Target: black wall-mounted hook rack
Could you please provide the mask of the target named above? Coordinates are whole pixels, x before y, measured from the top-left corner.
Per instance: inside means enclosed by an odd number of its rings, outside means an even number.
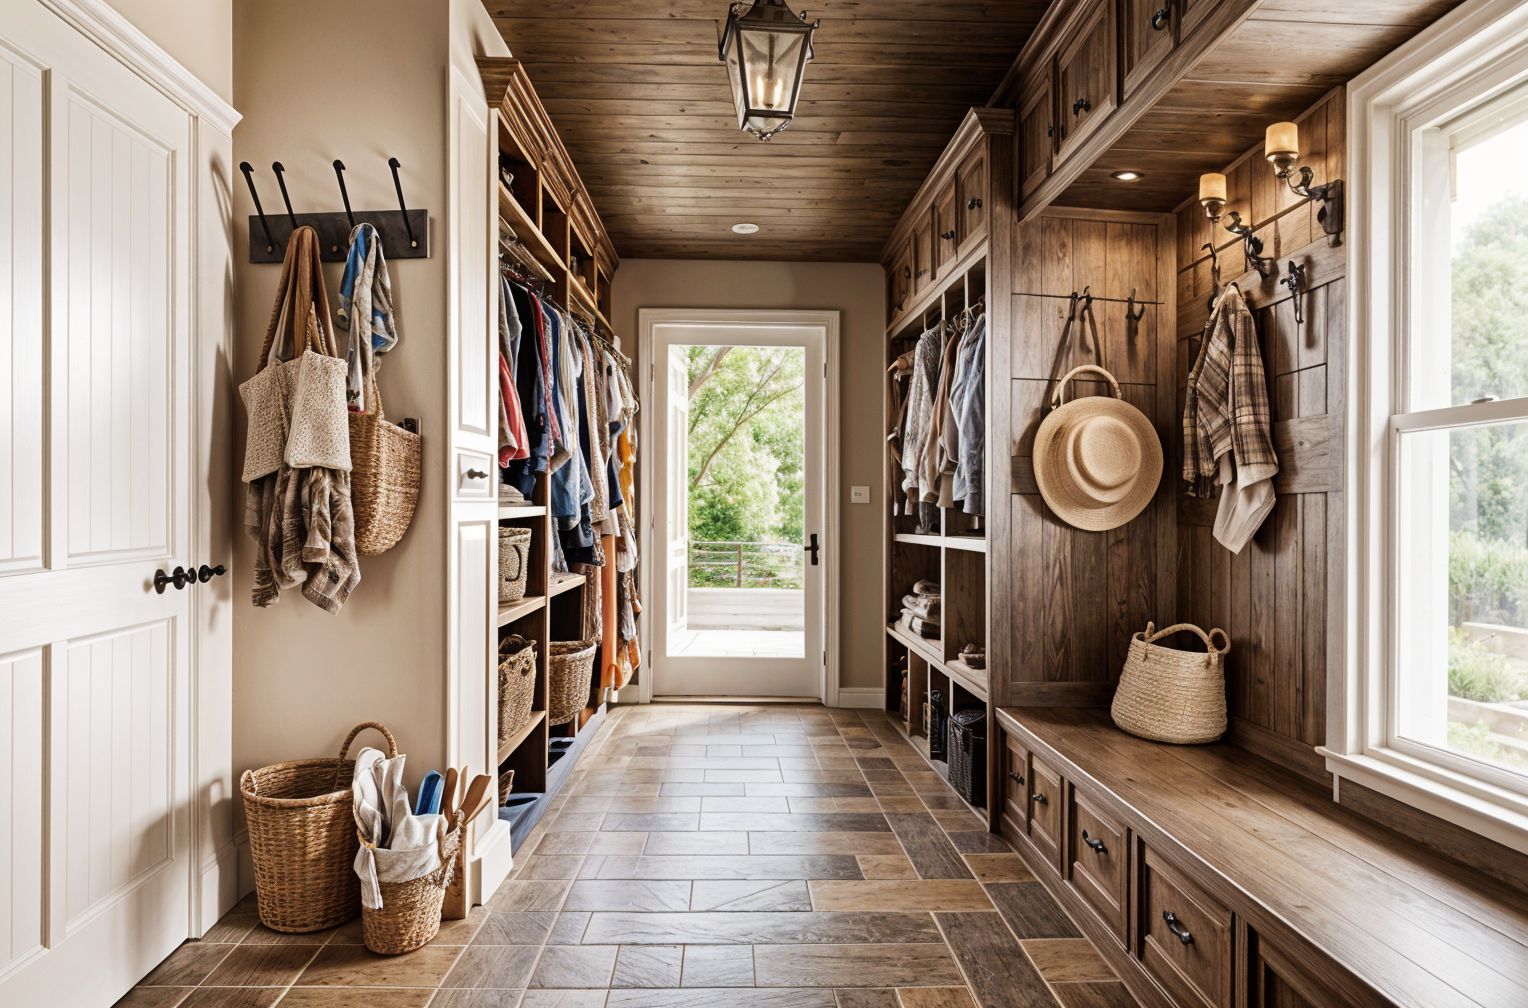
[[[264,251],[268,254],[274,254],[276,250],[276,244],[264,212],[253,178],[253,169],[249,161],[241,161],[239,168],[244,177],[256,210],[256,214],[251,220],[257,220],[264,235],[266,243]],[[251,248],[256,247],[253,229],[251,226]]]
[[[253,263],[280,263],[284,257],[286,245],[291,233],[301,226],[312,226],[318,234],[321,260],[328,262],[343,262],[347,256],[352,232],[358,224],[369,223],[375,227],[381,240],[383,253],[388,260],[429,258],[429,212],[423,209],[409,210],[403,200],[398,159],[388,158],[400,210],[357,211],[352,208],[344,175],[348,169],[340,158],[332,160],[344,211],[296,214],[292,207],[284,177],[285,169],[281,162],[273,162],[272,169],[276,173],[286,211],[285,219],[266,217],[254,184],[252,168],[247,161],[240,164],[257,212],[249,218],[250,239],[249,261]]]
[[[1231,222],[1225,225],[1226,230],[1243,238],[1245,258],[1248,264],[1255,269],[1263,280],[1267,280],[1276,275],[1278,270],[1276,259],[1262,256],[1264,246],[1262,240],[1254,233],[1252,228],[1244,223],[1238,211],[1231,211],[1228,216]]]

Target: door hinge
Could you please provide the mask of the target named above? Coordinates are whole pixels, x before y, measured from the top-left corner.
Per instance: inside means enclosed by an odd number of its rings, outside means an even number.
[[[824,669],[828,662],[828,654],[825,648],[822,653],[822,662]]]

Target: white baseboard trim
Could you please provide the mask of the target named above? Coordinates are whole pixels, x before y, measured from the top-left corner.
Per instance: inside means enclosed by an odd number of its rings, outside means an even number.
[[[240,860],[247,855],[247,833],[244,837],[231,841],[221,847],[201,870],[198,893],[199,899],[196,909],[197,919],[194,923],[194,937],[200,938],[241,899],[245,891],[241,885]]]
[[[495,818],[487,831],[476,837],[473,852],[475,891],[469,894],[472,905],[486,904],[515,867],[510,822]]]
[[[837,701],[836,706],[842,708],[877,709],[882,708],[885,703],[885,691],[878,687],[840,687],[837,691]]]

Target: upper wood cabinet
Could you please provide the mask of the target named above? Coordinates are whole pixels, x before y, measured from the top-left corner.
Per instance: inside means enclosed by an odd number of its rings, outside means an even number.
[[[985,145],[979,145],[961,162],[956,174],[956,198],[960,225],[959,250],[963,254],[986,238],[988,231],[988,157]]]
[[[907,308],[911,300],[913,289],[913,278],[914,274],[912,245],[910,237],[904,237],[893,252],[888,264],[888,317],[895,317]]]
[[[911,237],[912,248],[913,282],[913,295],[921,294],[934,279],[932,216],[931,211],[925,211],[914,225]]]
[[[1126,98],[1133,94],[1139,84],[1150,77],[1174,48],[1177,38],[1178,0],[1121,0],[1119,28],[1123,93]]]
[[[957,258],[961,247],[962,235],[960,228],[961,212],[957,208],[957,191],[955,179],[953,177],[938,190],[933,206],[933,227],[934,263],[936,275],[942,275],[948,264]]]
[[[1096,0],[1062,44],[1056,59],[1056,82],[1061,135],[1057,155],[1064,159],[1109,117],[1118,105],[1117,61],[1114,4],[1109,0]]]
[[[1017,126],[1018,142],[1018,175],[1021,199],[1028,196],[1049,177],[1053,164],[1055,148],[1055,107],[1051,68],[1047,67],[1024,91],[1024,99],[1019,109]]]

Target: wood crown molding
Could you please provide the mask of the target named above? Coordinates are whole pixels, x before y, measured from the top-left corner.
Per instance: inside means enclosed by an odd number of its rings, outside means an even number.
[[[174,101],[189,113],[224,135],[229,137],[242,116],[233,106],[154,41],[103,0],[41,0],[42,4],[94,43]]]
[[[894,248],[911,227],[918,210],[930,201],[935,190],[947,183],[949,174],[955,170],[977,141],[984,136],[1012,136],[1016,125],[1016,115],[1013,110],[988,106],[977,106],[970,109],[913,197],[883,247],[880,258],[883,265],[887,265],[894,255]]]

